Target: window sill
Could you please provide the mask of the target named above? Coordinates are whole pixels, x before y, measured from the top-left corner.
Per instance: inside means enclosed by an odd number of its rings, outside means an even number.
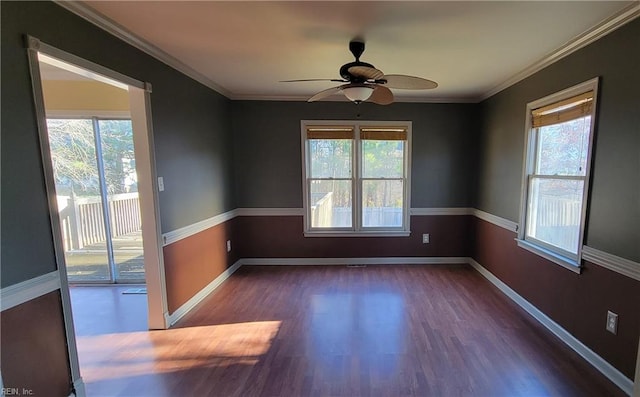
[[[522,239],[516,238],[516,241],[519,247],[529,251],[542,257],[575,273],[580,274],[582,269],[579,263],[573,260],[559,255],[551,251],[534,244]]]
[[[304,237],[406,237],[410,236],[411,232],[409,231],[382,231],[378,230],[374,231],[306,231],[304,233]]]

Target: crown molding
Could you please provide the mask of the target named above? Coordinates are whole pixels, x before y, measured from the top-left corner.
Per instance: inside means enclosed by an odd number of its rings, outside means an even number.
[[[478,101],[482,101],[519,82],[578,50],[583,48],[603,37],[622,26],[640,16],[640,2],[635,2],[592,28],[577,36],[552,52],[548,54],[538,61],[511,77],[482,95]]]
[[[189,77],[219,93],[227,98],[231,98],[231,93],[207,77],[203,75],[149,42],[139,37],[114,21],[99,13],[81,2],[58,0],[53,0],[55,4],[75,14],[112,35],[122,40],[128,44],[144,52]]]

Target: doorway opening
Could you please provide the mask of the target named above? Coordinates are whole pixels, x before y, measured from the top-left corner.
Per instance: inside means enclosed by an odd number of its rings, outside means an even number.
[[[50,217],[58,267],[72,382],[79,395],[84,395],[84,383],[80,373],[80,364],[91,358],[91,354],[79,354],[89,336],[152,329],[167,329],[168,321],[156,179],[150,111],[150,84],[141,82],[48,45],[28,35],[27,40],[46,185],[49,199]]]

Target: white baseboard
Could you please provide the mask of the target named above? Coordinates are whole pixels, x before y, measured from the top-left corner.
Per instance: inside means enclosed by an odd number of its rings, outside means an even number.
[[[172,326],[217,288],[235,272],[243,264],[239,261],[238,261],[227,269],[180,307],[174,312],[169,315],[169,326]]]
[[[370,257],[368,258],[245,258],[240,260],[242,265],[388,265],[411,264],[419,265],[428,264],[468,264],[468,258],[464,257]]]
[[[472,258],[468,258],[469,264],[501,291],[560,339],[626,393],[631,396],[633,388],[633,381],[629,379],[601,357],[586,346],[571,334],[533,305],[521,296]]]

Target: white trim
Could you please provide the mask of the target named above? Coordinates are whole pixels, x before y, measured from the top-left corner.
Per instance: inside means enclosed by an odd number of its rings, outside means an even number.
[[[131,121],[133,130],[134,148],[136,160],[136,170],[138,177],[138,187],[140,199],[140,207],[143,226],[142,230],[143,238],[145,278],[147,289],[148,313],[148,325],[150,329],[165,329],[169,326],[166,317],[168,309],[166,286],[166,279],[162,246],[160,208],[154,147],[155,149],[151,109],[151,84],[145,83],[142,89],[130,87],[129,91],[130,101]]]
[[[307,231],[303,233],[305,237],[342,237],[346,238],[357,237],[407,237],[411,235],[411,231],[399,230],[396,231],[392,230],[382,230],[360,231],[344,230],[346,231],[333,230],[329,231],[317,230]]]
[[[87,396],[85,386],[85,384],[81,376],[73,382],[73,386],[75,391],[75,393],[72,392],[69,397],[73,396],[78,397],[85,397]]]
[[[558,254],[552,251],[546,249],[540,245],[534,244],[529,241],[516,238],[516,242],[519,247],[544,258],[549,261],[561,266],[578,274],[582,273],[580,264]]]
[[[26,36],[29,46],[27,51],[31,76],[34,105],[36,111],[39,143],[46,189],[48,198],[49,217],[54,246],[55,262],[58,268],[57,272],[65,330],[71,380],[80,379],[79,363],[72,312],[70,294],[68,283],[59,215],[56,193],[46,121],[46,116],[39,62],[39,51],[56,53],[61,59],[67,56],[73,57],[72,55],[40,42],[40,40],[30,36]]]
[[[79,2],[54,0],[56,4],[66,9],[128,44],[146,53],[154,58],[217,92],[229,98],[231,97],[230,92],[203,75],[149,42],[137,36],[112,20],[100,14],[91,8]]]
[[[349,265],[398,265],[402,264],[411,265],[425,265],[448,264],[468,264],[468,258],[464,257],[370,257],[366,258],[245,258],[239,261],[242,265],[251,266],[266,265],[264,266],[279,265],[299,265],[303,266],[314,265],[340,265],[344,266]]]
[[[195,223],[163,234],[162,236],[163,246],[166,246],[209,229],[232,219],[237,216],[237,210],[233,210],[226,212],[201,221]]]
[[[472,214],[480,219],[484,220],[493,224],[501,227],[510,231],[517,232],[518,230],[518,223],[509,220],[486,212],[478,209],[473,209]]]
[[[474,215],[474,208],[456,207],[451,208],[410,208],[410,216],[428,216],[451,215]]]
[[[236,216],[304,216],[304,208],[236,208]]]
[[[468,258],[470,265],[508,297],[526,311],[551,332],[609,379],[626,393],[631,395],[633,385],[632,381],[597,354],[586,346],[566,330],[525,299],[472,258]]]
[[[1,312],[32,300],[61,288],[59,273],[58,271],[54,271],[4,288],[0,289],[0,300]]]
[[[171,327],[173,325],[177,322],[216,289],[236,271],[242,266],[242,261],[238,261],[228,268],[211,282],[175,311],[169,315],[169,323]]]
[[[640,281],[640,263],[617,256],[585,245],[582,251],[582,259],[589,262],[616,272],[634,279]]]
[[[56,118],[60,119],[65,118],[73,119],[80,118],[88,118],[97,117],[100,119],[109,119],[113,118],[118,119],[127,119],[131,118],[131,114],[129,111],[107,110],[49,110],[45,109],[47,118]]]
[[[586,46],[596,41],[636,18],[640,15],[640,5],[637,2],[625,8],[618,13],[606,19],[599,24],[574,38],[562,46],[531,65],[480,96],[478,102],[485,100],[507,88],[514,85],[550,65]]]
[[[138,88],[145,88],[144,83],[121,73],[85,59],[45,43],[41,41],[37,38],[26,34],[26,42],[28,49],[45,55],[45,59],[49,62],[58,60],[64,63],[64,67],[60,64],[56,62],[57,66],[67,70],[73,70],[74,72],[108,84],[120,87],[123,85],[132,86]]]
[[[95,81],[126,91],[128,90],[128,85],[94,72],[88,69],[76,66],[41,52],[38,55],[38,59],[41,64],[43,63],[72,73],[81,76],[90,80]],[[39,51],[46,50],[46,44],[43,45],[38,39],[30,36],[28,36],[28,41],[30,49],[36,49]],[[63,58],[67,55],[63,51],[59,50],[58,54]]]

